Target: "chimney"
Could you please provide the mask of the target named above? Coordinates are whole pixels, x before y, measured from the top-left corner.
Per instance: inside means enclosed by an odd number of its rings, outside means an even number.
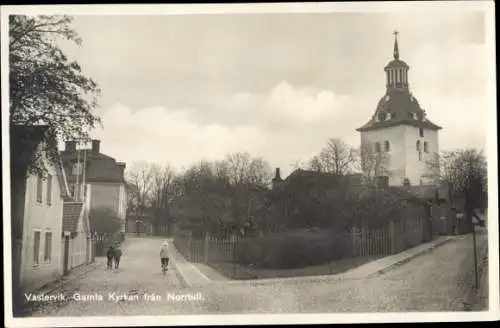
[[[100,140],[92,140],[92,151],[98,153],[100,152]]]
[[[278,166],[275,170],[275,176],[273,180],[274,181],[282,181],[280,174],[280,169]]]
[[[122,177],[124,176],[124,172],[126,167],[126,163],[122,162],[117,162],[116,164],[120,171],[120,173]]]
[[[278,185],[277,184],[283,181],[280,175],[280,169],[279,167],[275,169],[275,176],[272,180],[272,188],[274,188]]]
[[[76,150],[76,141],[66,141],[65,144],[65,151],[71,152],[75,152]]]

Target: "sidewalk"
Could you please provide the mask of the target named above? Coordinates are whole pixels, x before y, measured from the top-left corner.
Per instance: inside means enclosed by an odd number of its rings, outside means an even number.
[[[230,280],[225,277],[205,264],[199,263],[190,263],[176,248],[170,238],[169,249],[171,257],[170,262],[184,286],[188,287],[201,286],[217,282],[224,282]]]
[[[86,264],[82,265],[72,269],[67,275],[60,278],[41,287],[37,292],[46,294],[51,293],[62,288],[68,283],[83,276],[92,271],[100,267],[105,267],[106,263],[105,257],[95,257],[93,262]],[[128,244],[125,240],[121,245],[122,251],[126,251]]]
[[[383,274],[410,261],[416,257],[425,254],[442,245],[455,239],[453,236],[441,236],[430,242],[425,243],[396,254],[368,263],[345,273],[351,279],[364,278],[376,276]]]

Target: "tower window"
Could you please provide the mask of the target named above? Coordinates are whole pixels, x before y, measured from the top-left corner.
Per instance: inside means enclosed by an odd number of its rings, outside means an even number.
[[[385,121],[387,114],[386,112],[380,112],[378,115],[378,120],[381,121]]]
[[[378,141],[376,144],[375,142],[375,150],[377,153],[381,152],[381,145]]]
[[[384,147],[386,152],[390,151],[390,145],[389,141],[385,141],[384,143]]]
[[[425,146],[423,146],[424,148],[424,152],[427,153],[428,153],[428,143],[426,140],[423,145]]]
[[[420,137],[424,137],[424,129],[423,128],[419,128],[419,133]]]
[[[420,140],[417,140],[416,143],[416,149],[419,153],[421,149],[421,147]]]

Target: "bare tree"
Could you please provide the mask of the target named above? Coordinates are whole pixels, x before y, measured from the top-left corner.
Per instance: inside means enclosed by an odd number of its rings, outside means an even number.
[[[385,176],[390,177],[391,173],[389,169],[389,159],[388,154],[384,152],[380,149],[377,149],[375,143],[369,141],[365,139],[362,142],[359,149],[355,153],[355,157],[356,159],[353,163],[362,173],[364,177],[365,181],[368,185],[376,185],[378,177]]]
[[[441,155],[436,154],[427,164],[428,172],[426,176],[437,182],[444,183],[449,186],[449,197],[455,200],[464,200],[464,210],[469,211],[474,208],[484,206],[487,187],[487,163],[483,152],[475,149],[459,149],[451,151],[444,151]]]
[[[272,177],[272,168],[268,162],[261,158],[253,158],[249,166],[248,177],[248,182],[253,185],[258,186],[267,186],[270,184]]]
[[[339,139],[330,138],[327,143],[327,146],[323,148],[319,155],[314,156],[311,160],[309,164],[312,169],[316,171],[332,173],[336,175],[344,175],[348,173],[355,161],[355,150],[348,146],[346,143]]]
[[[132,208],[131,210],[135,212],[136,219],[139,220],[144,216],[146,208],[150,203],[152,190],[154,185],[153,177],[154,177],[152,164],[145,162],[135,162],[127,173],[127,179],[134,193],[135,199],[129,199]]]
[[[252,160],[250,154],[246,153],[240,153],[233,153],[227,155],[226,160],[228,166],[228,170],[230,181],[232,185],[237,185],[247,180],[250,166]]]
[[[172,218],[170,214],[170,205],[176,192],[175,177],[175,172],[171,165],[167,164],[164,165],[154,164],[151,167],[152,180],[151,197],[151,204],[154,216],[153,225],[155,230],[155,234],[158,233],[159,226],[167,226],[167,232],[170,234],[172,230]]]

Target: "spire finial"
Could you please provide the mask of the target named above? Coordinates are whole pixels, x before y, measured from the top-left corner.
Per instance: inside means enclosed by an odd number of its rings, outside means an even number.
[[[399,53],[397,40],[397,36],[399,33],[399,32],[395,30],[393,33],[393,34],[395,37],[394,49],[394,53],[393,55],[394,59],[399,59]]]

